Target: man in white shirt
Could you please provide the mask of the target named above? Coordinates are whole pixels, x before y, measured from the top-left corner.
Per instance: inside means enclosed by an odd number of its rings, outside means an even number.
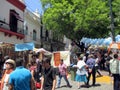
[[[114,86],[113,90],[120,90],[119,81],[120,83],[120,71],[119,73],[120,69],[119,71],[120,67],[119,69],[120,65],[119,66],[120,62],[118,59],[118,54],[114,54],[113,59],[110,60],[110,70],[113,76],[114,80],[113,88]]]

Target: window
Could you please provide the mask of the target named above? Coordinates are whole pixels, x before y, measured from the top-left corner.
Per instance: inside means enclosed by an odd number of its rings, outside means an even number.
[[[36,33],[37,35],[36,30],[33,30],[33,40],[36,40],[36,35],[37,37]]]
[[[17,14],[15,10],[10,10],[10,21],[9,26],[10,24],[10,30],[14,32],[17,32],[17,26],[18,24],[17,22],[18,18],[17,20]]]
[[[40,36],[41,40],[43,37],[43,26],[41,26],[41,27],[40,33],[41,31]]]
[[[49,33],[47,29],[45,33],[46,35],[45,39],[46,37],[46,41],[48,41],[49,37]]]
[[[24,34],[27,35],[28,35],[28,26],[25,26],[25,29]]]

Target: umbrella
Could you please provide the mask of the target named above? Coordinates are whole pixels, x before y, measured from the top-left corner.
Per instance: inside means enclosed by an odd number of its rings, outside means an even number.
[[[109,47],[110,48],[116,49],[120,49],[120,43],[111,43]]]
[[[45,54],[43,55],[51,55],[52,53],[48,51],[43,48],[36,49],[36,47],[34,50],[36,53],[41,52]]]

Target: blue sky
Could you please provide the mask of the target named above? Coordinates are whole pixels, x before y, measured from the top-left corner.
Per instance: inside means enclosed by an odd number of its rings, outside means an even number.
[[[40,0],[25,0],[25,3],[27,7],[27,9],[33,12],[37,9],[38,9],[39,13],[42,14],[43,13],[42,8],[42,6]]]

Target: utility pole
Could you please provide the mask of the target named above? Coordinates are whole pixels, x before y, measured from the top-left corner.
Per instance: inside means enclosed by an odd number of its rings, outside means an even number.
[[[114,24],[114,19],[112,11],[112,0],[109,0],[110,12],[110,14],[111,24],[110,24],[112,36],[112,41],[115,42],[115,37]]]

